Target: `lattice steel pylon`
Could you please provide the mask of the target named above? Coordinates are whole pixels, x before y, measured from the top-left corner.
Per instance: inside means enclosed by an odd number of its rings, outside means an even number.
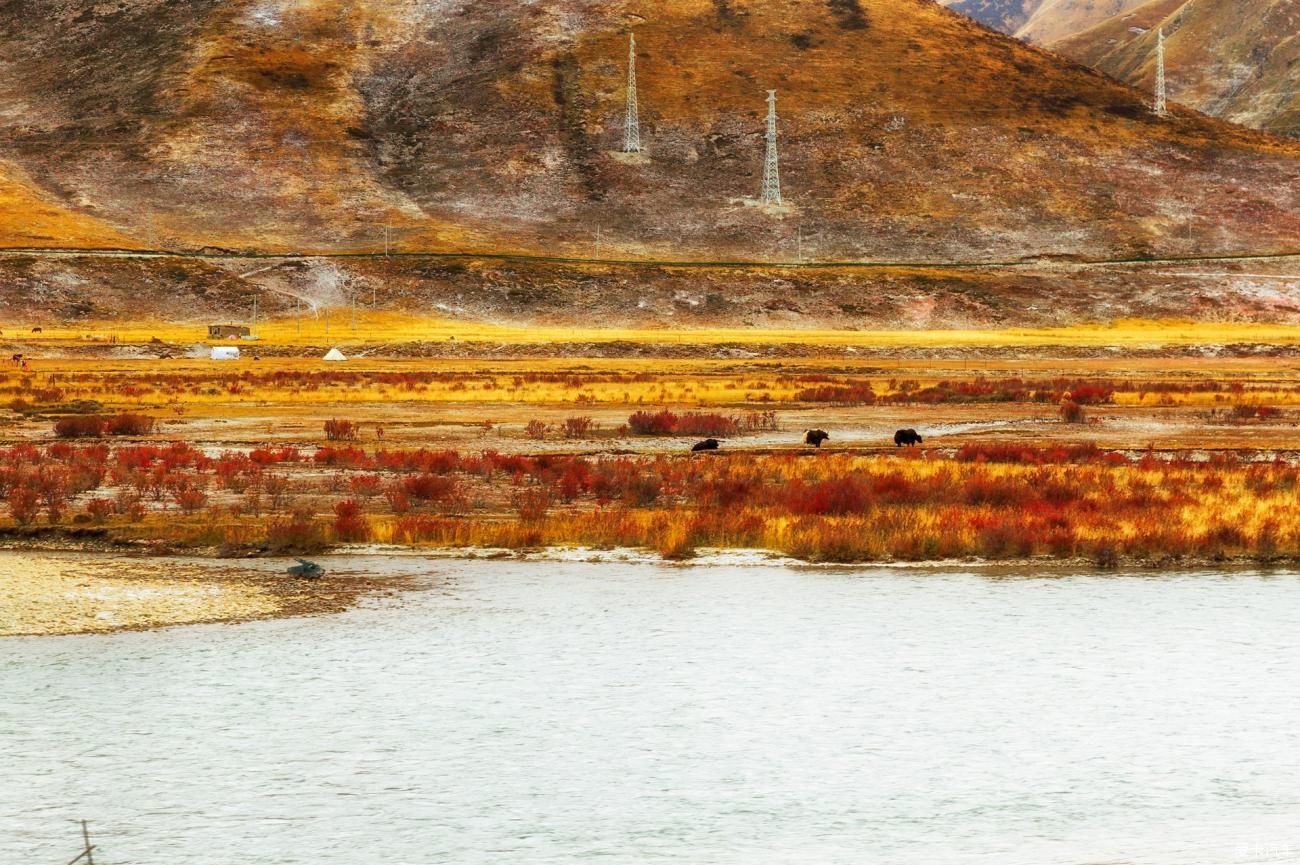
[[[769,90],[766,141],[766,153],[761,200],[761,204],[779,206],[783,205],[781,189],[777,140],[776,90]]]
[[[625,122],[623,152],[628,153],[640,153],[642,149],[640,130],[636,72],[636,46],[634,34],[630,34],[626,100]]]
[[[1158,32],[1156,67],[1156,88],[1153,112],[1160,116],[1165,116],[1167,112],[1167,87],[1165,65],[1164,28],[1160,28]]]

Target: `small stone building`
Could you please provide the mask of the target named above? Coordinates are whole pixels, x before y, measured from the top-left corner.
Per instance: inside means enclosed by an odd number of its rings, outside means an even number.
[[[235,325],[208,325],[208,335],[210,339],[241,339],[249,337],[251,333],[249,326]]]

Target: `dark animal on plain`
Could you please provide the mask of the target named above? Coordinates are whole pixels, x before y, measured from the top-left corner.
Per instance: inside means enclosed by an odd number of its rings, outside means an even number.
[[[24,359],[24,355],[20,353],[16,353],[12,355],[11,361],[15,364],[21,364]]]
[[[896,447],[918,445],[922,443],[922,437],[913,429],[903,429],[896,432],[894,436],[894,440]]]
[[[719,449],[721,443],[716,439],[707,439],[695,444],[692,448],[692,452],[699,452],[715,450]]]
[[[819,448],[821,447],[822,443],[830,438],[829,433],[819,429],[814,429],[806,432],[804,443]]]
[[[34,333],[42,333],[43,329],[40,327],[34,327],[31,332]]]

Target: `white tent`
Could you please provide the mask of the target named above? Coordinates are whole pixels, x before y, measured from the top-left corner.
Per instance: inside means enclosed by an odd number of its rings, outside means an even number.
[[[348,358],[337,348],[332,348],[323,358],[323,360],[336,362],[341,361],[346,361]]]
[[[227,347],[219,346],[217,347],[212,347],[210,356],[212,360],[239,360],[241,355],[240,349],[236,347]]]

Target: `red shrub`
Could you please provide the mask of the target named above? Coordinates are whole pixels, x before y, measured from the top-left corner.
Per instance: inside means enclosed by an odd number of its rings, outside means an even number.
[[[637,435],[672,435],[677,428],[678,418],[672,411],[662,410],[658,412],[638,411],[629,416],[628,425],[633,433]]]
[[[8,504],[12,518],[21,526],[28,526],[36,519],[40,509],[40,494],[33,488],[24,484],[20,484],[12,488],[8,496]]]
[[[588,491],[591,485],[591,474],[589,465],[584,461],[576,460],[568,464],[558,483],[560,496],[566,502],[571,502],[581,494]]]
[[[406,478],[403,482],[401,489],[404,494],[411,499],[422,502],[443,502],[454,498],[458,492],[459,486],[456,480],[450,477],[430,474],[423,474]]]
[[[721,478],[704,480],[694,491],[695,499],[701,506],[715,508],[729,508],[754,502],[761,483],[751,478]]]
[[[629,417],[628,426],[634,434],[645,435],[720,436],[725,437],[737,435],[742,427],[740,419],[719,414],[694,412],[678,415],[666,409],[656,412],[638,411]],[[750,421],[757,427],[765,427],[768,423],[775,424],[775,413],[754,413]]]
[[[370,498],[379,494],[382,488],[381,478],[377,475],[355,475],[349,479],[349,489],[355,495],[364,498]]]
[[[739,422],[734,418],[712,413],[688,413],[681,416],[678,421],[676,431],[677,435],[696,436],[708,436],[727,437],[737,435],[739,431]]]
[[[318,448],[312,460],[318,464],[349,468],[363,468],[368,466],[370,462],[364,450],[356,447],[345,447],[341,448],[327,447]]]
[[[521,520],[526,523],[534,523],[539,522],[545,518],[552,504],[552,499],[548,490],[539,486],[529,486],[512,496],[512,504]]]
[[[355,441],[359,434],[359,426],[351,420],[334,418],[324,422],[324,431],[328,441]]]
[[[838,386],[827,385],[800,390],[794,394],[794,400],[804,402],[832,403],[838,405],[874,405],[877,399],[870,382],[856,382]]]
[[[282,519],[272,522],[267,528],[264,545],[268,551],[275,554],[308,554],[322,551],[326,545],[320,526],[316,524],[307,512],[295,512],[290,519]]]
[[[851,476],[807,485],[799,481],[792,482],[787,488],[786,501],[789,508],[793,513],[804,515],[845,515],[865,512],[871,504],[870,488],[861,478]]]
[[[988,505],[996,507],[1005,507],[1022,505],[1033,497],[1033,491],[1025,482],[990,479],[976,476],[968,479],[963,486],[962,498],[965,503],[972,505]]]
[[[385,490],[385,497],[388,504],[393,513],[400,515],[408,513],[411,509],[411,505],[409,497],[402,490],[399,486],[392,486]]]
[[[186,486],[174,492],[174,498],[179,508],[186,514],[192,514],[204,507],[208,500],[207,494],[200,488],[193,486]]]
[[[1232,417],[1237,420],[1245,420],[1256,419],[1265,420],[1275,418],[1281,415],[1281,411],[1273,406],[1240,404],[1233,407]]]
[[[98,415],[82,415],[61,418],[54,424],[54,432],[59,438],[103,437],[108,425],[106,419]]]
[[[388,471],[445,474],[451,473],[461,468],[463,464],[460,455],[454,451],[432,451],[425,448],[414,451],[381,451],[375,455],[375,462],[378,467]]]
[[[1076,424],[1081,424],[1086,422],[1086,413],[1080,404],[1067,400],[1062,402],[1059,408],[1059,413],[1062,419],[1065,423]]]
[[[87,512],[95,524],[103,525],[114,510],[114,502],[106,498],[93,498],[87,504]]]
[[[1041,452],[1031,447],[1021,445],[981,444],[969,444],[961,446],[954,458],[960,462],[983,462],[1039,464],[1043,461]]]
[[[334,508],[335,515],[334,526],[334,532],[337,539],[344,542],[354,543],[367,541],[370,535],[368,522],[361,512],[360,506],[353,500],[346,500],[337,502]]]
[[[595,425],[592,417],[582,416],[566,418],[563,425],[563,433],[566,438],[581,438],[587,436],[594,430]]]
[[[1069,400],[1080,405],[1093,405],[1111,402],[1113,398],[1113,388],[1100,384],[1088,382],[1076,382],[1068,387]]]
[[[147,415],[130,413],[121,413],[107,420],[107,434],[117,436],[143,436],[152,434],[156,424],[156,418]]]
[[[257,465],[265,466],[285,462],[298,462],[303,458],[295,447],[284,447],[279,449],[265,448],[255,448],[248,455],[250,460]]]

